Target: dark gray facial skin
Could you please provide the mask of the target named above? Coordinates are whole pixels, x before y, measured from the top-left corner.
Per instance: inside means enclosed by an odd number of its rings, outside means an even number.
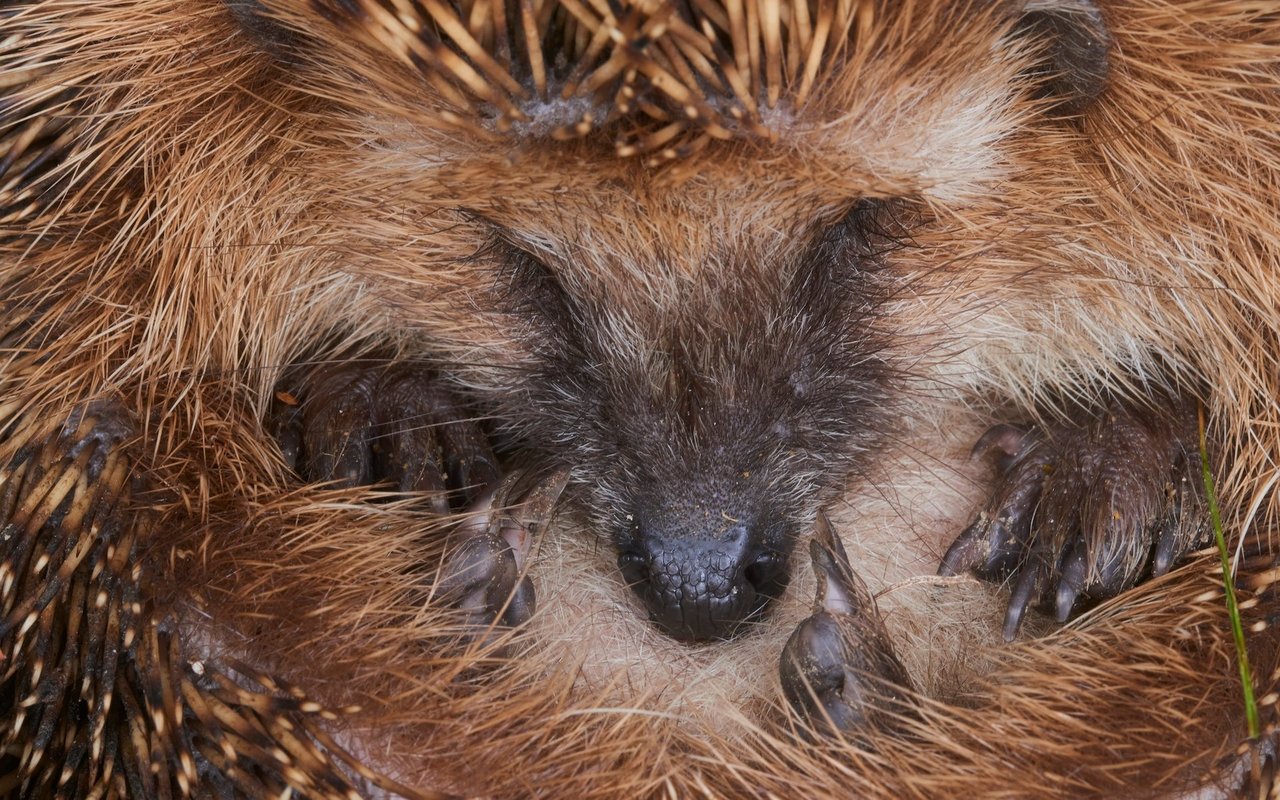
[[[662,316],[635,329],[661,331],[650,342],[617,341],[617,325],[602,324],[603,309],[561,287],[552,269],[511,246],[498,245],[510,268],[501,288],[511,312],[522,320],[537,367],[523,378],[497,416],[511,421],[522,442],[575,469],[577,495],[597,529],[612,538],[624,580],[634,589],[659,629],[680,640],[712,640],[732,637],[787,587],[793,543],[827,492],[861,468],[880,437],[891,380],[877,313],[887,296],[884,256],[901,244],[901,227],[888,204],[863,200],[836,224],[810,231],[806,240],[796,242],[790,262],[715,270],[682,303],[679,315],[654,303],[627,312]]]

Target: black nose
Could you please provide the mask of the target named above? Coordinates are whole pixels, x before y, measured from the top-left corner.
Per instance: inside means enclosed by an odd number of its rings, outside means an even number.
[[[730,639],[742,623],[759,615],[771,599],[781,594],[787,583],[785,555],[764,545],[752,526],[738,522],[728,522],[719,530],[687,531],[664,526],[641,526],[635,538],[635,546],[621,550],[618,561],[624,577],[647,606],[654,624],[674,638],[682,640]]]

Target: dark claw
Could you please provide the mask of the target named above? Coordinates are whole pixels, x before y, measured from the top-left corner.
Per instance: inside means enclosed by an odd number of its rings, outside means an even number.
[[[1157,538],[1156,546],[1153,557],[1152,570],[1153,577],[1158,577],[1167,573],[1171,567],[1175,557],[1176,548],[1178,543],[1178,532],[1176,520],[1168,520],[1162,526]]]
[[[987,536],[992,525],[983,511],[977,519],[956,538],[942,558],[937,574],[946,577],[954,576],[977,568],[987,560],[989,554],[994,548]]]
[[[447,456],[445,466],[450,491],[459,493],[467,503],[473,502],[490,487],[497,483],[500,473],[496,462],[482,433],[472,424],[453,423],[443,425],[439,432]]]
[[[373,379],[370,370],[328,368],[318,374],[302,407],[303,429],[303,443],[307,472],[319,480],[331,481],[343,488],[365,485],[372,482],[370,440],[373,433],[373,426],[369,411],[372,401],[370,389]]]
[[[277,442],[286,465],[296,472],[301,466],[303,427],[301,410],[296,399],[284,392],[278,392],[272,406],[267,425],[269,432],[273,435]]]
[[[1006,642],[1014,641],[1019,630],[1028,607],[1041,596],[1048,570],[1043,562],[1033,563],[1026,564],[1021,572],[1012,592],[1007,610],[1002,634]]]
[[[318,452],[310,448],[311,456],[307,464],[313,474],[327,475],[335,486],[342,488],[348,488],[372,483],[372,473],[370,467],[370,456],[363,443],[367,440],[367,429],[348,432],[338,439],[330,439],[326,442],[327,448]]]
[[[1084,542],[1080,540],[1067,551],[1060,566],[1060,574],[1056,597],[1056,617],[1058,622],[1065,622],[1069,617],[1077,599],[1084,587],[1088,574],[1089,566]]]
[[[1160,576],[1167,573],[1178,555],[1193,542],[1196,537],[1195,533],[1186,531],[1187,510],[1190,504],[1188,494],[1191,489],[1188,478],[1184,477],[1168,488],[1168,506],[1165,514],[1159,525],[1152,563],[1152,576]]]
[[[938,571],[939,575],[950,576],[973,571],[984,577],[997,577],[1007,574],[1015,568],[1021,559],[1026,545],[1027,532],[1029,525],[1028,510],[1017,507],[1004,506],[993,520],[984,511],[955,541],[944,556]]]
[[[380,424],[371,447],[374,457],[375,474],[390,481],[399,492],[424,492],[433,513],[448,514],[449,508],[445,479],[444,455],[437,435],[426,421],[417,418],[407,428],[402,424]],[[394,415],[392,419],[405,419],[411,415]]]
[[[374,443],[375,463],[377,473],[390,479],[397,490],[404,492],[421,492],[426,495],[432,511],[441,515],[449,513],[449,505],[446,490],[444,460],[442,450],[434,433],[429,430],[415,430],[406,432],[386,432]]]
[[[1022,562],[1030,537],[1031,520],[1041,494],[1041,473],[1032,472],[1032,478],[1016,481],[1009,486],[1005,496],[996,503],[994,512],[980,512],[979,516],[954,542],[943,557],[938,575],[949,576],[973,570],[982,577],[999,578],[1011,573]]]
[[[1136,583],[1138,578],[1134,570],[1127,565],[1125,559],[1118,554],[1114,554],[1110,558],[1104,555],[1102,563],[1096,567],[1097,571],[1097,579],[1089,588],[1089,596],[1096,598],[1102,598],[1114,596]],[[1108,549],[1104,546],[1104,551]]]
[[[907,712],[907,699],[913,690],[906,671],[897,659],[871,594],[854,572],[841,545],[824,513],[819,513],[810,552],[818,583],[814,614],[800,624],[785,645],[778,665],[785,697],[796,711],[827,732],[850,733],[869,742],[863,735],[869,727],[890,728]]]

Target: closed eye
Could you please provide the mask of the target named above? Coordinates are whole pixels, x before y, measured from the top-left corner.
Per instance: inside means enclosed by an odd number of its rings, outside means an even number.
[[[910,216],[913,208],[907,200],[896,198],[862,198],[857,201],[827,235],[834,236],[844,247],[852,247],[859,257],[877,259],[891,252],[912,244]]]
[[[543,346],[554,345],[561,347],[575,344],[583,325],[583,312],[570,293],[565,289],[557,275],[543,260],[520,245],[505,230],[492,225],[493,234],[478,256],[498,267],[494,286],[500,308],[517,317],[530,327]]]

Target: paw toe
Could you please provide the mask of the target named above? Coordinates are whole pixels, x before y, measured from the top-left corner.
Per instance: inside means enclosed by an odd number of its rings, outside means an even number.
[[[1202,538],[1203,525],[1198,486],[1190,470],[1187,411],[1194,406],[1177,402],[1170,418],[1119,406],[1078,426],[1065,423],[1042,430],[996,426],[982,436],[973,450],[976,456],[997,452],[999,473],[989,504],[943,555],[939,572],[945,576],[970,570],[985,578],[1015,576],[1004,625],[1005,639],[1015,637],[1030,606],[1049,608],[1062,623],[1083,604],[1116,596],[1149,575],[1161,575]]]
[[[269,422],[286,462],[308,480],[328,482],[344,488],[384,482],[397,491],[422,493],[437,513],[447,513],[452,505],[465,508],[498,482],[500,470],[483,431],[429,372],[415,366],[356,361],[322,367],[307,375],[298,394],[279,392]]]

